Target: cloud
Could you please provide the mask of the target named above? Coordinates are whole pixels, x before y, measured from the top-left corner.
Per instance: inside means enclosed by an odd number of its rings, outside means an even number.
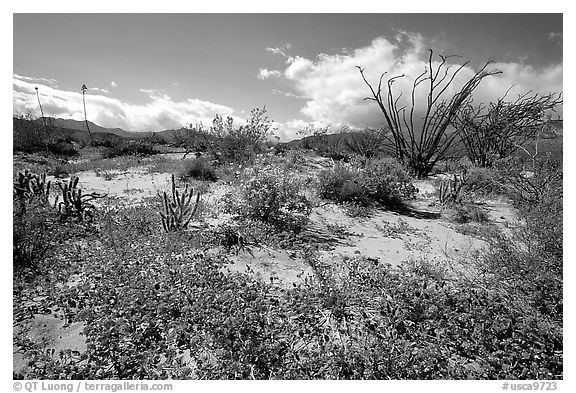
[[[277,70],[269,70],[265,68],[260,68],[257,78],[261,80],[264,80],[272,78],[277,78],[281,76],[282,74],[283,73]]]
[[[279,141],[284,142],[297,138],[301,138],[312,134],[314,130],[328,128],[328,133],[333,133],[337,132],[347,125],[343,123],[329,123],[318,121],[308,121],[301,119],[293,119],[283,123],[275,123],[276,130],[275,135],[279,137]]]
[[[110,84],[110,85],[112,88],[116,88],[118,85],[115,81],[111,81]]]
[[[306,100],[300,111],[307,123],[311,121],[336,124],[348,124],[354,128],[363,128],[369,126],[382,126],[385,120],[375,102],[363,100],[370,92],[356,66],[364,67],[367,80],[376,85],[382,72],[387,72],[384,78],[383,89],[386,95],[386,81],[393,76],[404,74],[404,78],[396,80],[393,85],[394,92],[404,94],[399,101],[408,104],[413,81],[425,68],[429,45],[422,36],[401,31],[393,41],[382,37],[376,38],[367,46],[351,50],[347,49],[334,54],[320,54],[312,59],[300,56],[289,56],[279,48],[266,48],[270,51],[286,58],[286,65],[283,71],[283,78],[289,83],[296,94]],[[488,103],[503,95],[510,86],[515,86],[512,92],[518,94],[532,90],[536,93],[562,92],[563,67],[562,63],[538,69],[526,64],[511,62],[493,64],[492,68],[502,70],[502,74],[484,79],[473,95],[475,103]],[[453,84],[446,92],[446,99],[455,92],[477,71],[468,65],[461,70]],[[423,83],[416,93],[416,117],[423,108],[417,104],[426,102],[426,89]],[[454,70],[460,65],[455,61],[450,70]],[[286,130],[293,129],[286,123]],[[439,64],[434,62],[435,67]]]
[[[299,99],[303,99],[304,97],[293,93],[280,90],[276,89],[272,89],[272,93],[276,95],[281,95],[287,97],[295,98]]]
[[[87,90],[91,91],[94,91],[102,93],[109,94],[110,92],[109,90],[96,87],[92,87]]]
[[[267,47],[266,50],[267,51],[275,55],[280,55],[287,58],[291,57],[287,54],[287,52],[291,47],[292,45],[288,43],[285,44],[279,47]]]
[[[148,96],[148,102],[141,104],[133,104],[100,94],[92,94],[91,88],[86,95],[86,106],[88,119],[103,127],[119,127],[129,131],[155,131],[173,128],[178,128],[188,124],[201,121],[209,124],[216,113],[225,116],[234,115],[234,110],[230,107],[198,99],[189,99],[182,101],[175,101],[170,97],[156,90],[143,90]],[[22,78],[13,77],[13,113],[24,113],[31,111],[38,116],[40,115],[34,87],[38,86],[41,100],[45,115],[83,120],[82,96],[80,92],[63,90],[44,85],[34,84]]]
[[[551,40],[555,41],[560,45],[562,45],[563,41],[563,33],[561,32],[552,32],[548,33],[548,39]]]
[[[13,78],[32,83],[36,83],[45,84],[49,85],[53,87],[57,87],[57,82],[59,82],[55,79],[49,78],[43,78],[24,76],[14,73]]]

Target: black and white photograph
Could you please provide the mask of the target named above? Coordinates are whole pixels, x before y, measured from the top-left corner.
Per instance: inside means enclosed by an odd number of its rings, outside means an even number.
[[[140,13],[135,4],[130,13],[13,12],[12,17],[12,377],[13,391],[172,390],[169,380],[380,380],[382,393],[388,381],[492,381],[489,391],[561,390],[564,374],[564,300],[563,235],[563,13],[498,13],[384,13],[325,12],[273,13]]]

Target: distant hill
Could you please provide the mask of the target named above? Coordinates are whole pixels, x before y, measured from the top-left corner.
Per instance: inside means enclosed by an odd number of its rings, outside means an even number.
[[[92,133],[109,133],[117,135],[126,138],[140,138],[145,136],[149,133],[135,133],[126,131],[120,128],[108,128],[100,126],[88,120],[88,124]],[[47,118],[47,120],[53,127],[72,130],[87,131],[86,122],[72,119],[52,118]],[[37,119],[38,122],[42,122],[42,119]]]

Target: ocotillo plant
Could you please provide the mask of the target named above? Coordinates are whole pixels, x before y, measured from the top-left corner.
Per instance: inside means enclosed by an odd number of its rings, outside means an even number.
[[[79,181],[78,177],[73,176],[67,184],[58,183],[62,192],[63,200],[57,204],[61,221],[63,221],[70,217],[77,217],[78,221],[83,221],[88,217],[93,220],[93,211],[95,210],[95,206],[89,201],[105,197],[107,194],[101,195],[97,193],[83,194],[81,189],[77,187]]]
[[[193,190],[186,185],[185,189],[181,195],[176,188],[174,174],[171,175],[171,199],[165,191],[163,193],[163,202],[164,212],[160,212],[163,227],[166,232],[169,232],[186,229],[189,223],[196,213],[199,204],[200,196],[199,191],[196,196],[193,208],[191,202],[192,202]]]

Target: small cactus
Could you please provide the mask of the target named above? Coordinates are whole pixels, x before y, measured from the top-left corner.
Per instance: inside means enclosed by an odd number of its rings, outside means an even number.
[[[467,171],[463,170],[460,175],[454,174],[452,179],[447,180],[440,183],[439,194],[438,192],[439,202],[443,205],[450,203],[461,203],[462,198],[461,193],[462,188],[465,184],[467,179]]]
[[[58,198],[56,201],[58,210],[60,214],[60,219],[63,221],[70,217],[77,217],[78,221],[83,221],[87,218],[93,219],[93,211],[95,210],[95,206],[90,201],[107,196],[96,193],[83,194],[81,189],[77,187],[79,181],[78,177],[74,176],[70,178],[69,183],[59,183],[59,186],[62,192],[62,201],[58,203]]]
[[[186,186],[184,192],[180,195],[179,191],[176,188],[174,174],[171,175],[171,191],[172,197],[170,198],[165,190],[163,193],[163,202],[164,212],[160,212],[163,227],[166,232],[169,232],[186,229],[191,220],[194,216],[198,208],[200,197],[199,191],[196,196],[194,205],[192,208],[192,203],[193,189]]]
[[[18,174],[18,178],[14,181],[13,188],[15,195],[19,197],[21,200],[30,201],[37,196],[43,203],[48,203],[48,198],[50,191],[51,181],[46,179],[46,173],[39,175],[33,173],[26,169],[24,173],[20,172]]]

